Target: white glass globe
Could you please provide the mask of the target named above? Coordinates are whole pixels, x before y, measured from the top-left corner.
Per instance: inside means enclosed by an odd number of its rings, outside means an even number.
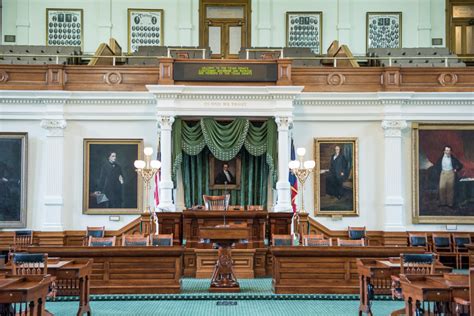
[[[315,161],[313,160],[308,160],[310,161],[305,161],[304,164],[304,168],[307,169],[313,169],[315,166]]]
[[[155,169],[159,169],[161,166],[161,162],[157,160],[152,160],[150,163],[151,168]]]
[[[153,154],[153,148],[151,147],[145,147],[144,152],[146,156],[149,156]]]
[[[297,155],[300,156],[304,156],[306,152],[306,149],[304,148],[297,148]]]
[[[295,160],[291,161],[289,163],[289,168],[291,169],[295,169],[299,168],[300,164],[300,162]]]
[[[146,165],[145,161],[141,160],[136,160],[134,163],[135,168],[139,169],[143,169]]]

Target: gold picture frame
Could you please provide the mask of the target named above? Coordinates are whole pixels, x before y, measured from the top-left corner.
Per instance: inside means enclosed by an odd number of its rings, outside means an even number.
[[[412,219],[414,224],[474,224],[474,197],[471,193],[474,187],[474,140],[474,123],[430,123],[416,122],[412,124]],[[450,157],[443,167],[443,160],[447,147],[451,148],[446,155]]]
[[[317,11],[313,12],[286,12],[286,47],[310,47],[314,53],[318,55],[322,55],[322,45],[323,17],[321,11]]]
[[[27,224],[27,186],[28,174],[27,170],[28,162],[28,133],[6,132],[0,132],[0,148],[3,148],[0,152],[0,190],[1,194],[0,205],[0,228],[25,228]]]
[[[134,160],[143,160],[143,139],[84,139],[84,165],[83,188],[83,214],[138,214],[142,213],[143,200],[142,198],[143,190],[143,182],[135,171]]]
[[[314,138],[314,155],[316,163],[314,178],[315,194],[314,198],[315,204],[315,216],[358,216],[359,212],[358,199],[358,139],[351,137],[331,138]],[[335,155],[337,148],[339,148],[338,155]]]
[[[228,161],[223,161],[219,160],[213,156],[209,154],[209,188],[214,190],[215,189],[240,190],[241,176],[241,160],[240,156],[237,156],[232,159]],[[228,165],[228,170],[231,180],[227,182],[227,179],[223,172],[225,163]]]
[[[83,17],[83,9],[57,8],[46,8],[46,46],[77,46],[84,47]]]
[[[366,12],[366,51],[371,48],[402,48],[402,12]]]
[[[164,13],[163,9],[145,9],[129,8],[127,15],[128,53],[132,53],[136,51],[139,46],[164,46],[163,29]]]

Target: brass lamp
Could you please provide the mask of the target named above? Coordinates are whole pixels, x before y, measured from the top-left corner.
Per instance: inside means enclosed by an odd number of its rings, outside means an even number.
[[[306,148],[297,148],[297,152],[298,160],[293,160],[289,162],[289,168],[293,174],[297,177],[299,184],[299,189],[301,186],[301,204],[300,208],[298,212],[301,213],[306,213],[304,206],[304,185],[306,180],[313,170],[315,166],[315,161],[313,160],[304,161],[304,156],[306,152]]]
[[[157,160],[151,160],[151,156],[153,153],[153,147],[144,147],[145,160],[135,160],[134,164],[137,174],[142,177],[145,184],[145,189],[146,203],[144,213],[150,213],[149,199],[150,183],[151,180],[159,170],[161,166],[161,162]]]

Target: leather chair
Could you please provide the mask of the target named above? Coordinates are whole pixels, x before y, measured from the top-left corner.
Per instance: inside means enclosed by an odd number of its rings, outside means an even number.
[[[122,246],[133,246],[138,247],[149,246],[150,242],[149,244],[150,239],[148,237],[141,235],[123,235],[122,238]]]
[[[31,230],[18,230],[20,231],[15,231],[13,242],[13,247],[18,250],[20,248],[24,248],[33,245],[33,231]]]
[[[160,234],[156,235],[150,235],[150,244],[153,246],[173,246],[173,234]]]
[[[47,273],[48,254],[42,253],[14,253],[12,257],[12,275],[46,275]]]
[[[90,236],[95,237],[101,238],[105,237],[105,226],[93,227],[88,226],[86,230],[86,235],[84,239],[83,244],[84,246],[87,245],[88,241]]]
[[[427,235],[426,233],[409,233],[409,245],[413,247],[421,247],[425,248],[426,251],[430,251],[429,247]]]
[[[455,261],[456,259],[456,254],[453,250],[451,239],[451,235],[448,233],[434,233],[432,234],[433,246],[433,250],[437,255],[440,260],[442,256],[443,257],[447,257],[454,258]]]
[[[355,240],[366,239],[366,227],[353,227],[349,226],[348,229],[348,236],[350,240]],[[368,242],[367,243],[368,245]]]
[[[469,258],[469,254],[467,249],[465,245],[471,243],[471,236],[470,234],[462,233],[454,233],[452,234],[453,240],[453,245],[454,251],[456,255],[456,268],[458,269],[462,269],[462,258],[465,257]]]
[[[272,237],[272,245],[276,247],[281,246],[292,246],[292,236],[290,235],[286,235],[274,234]]]
[[[205,207],[206,210],[227,210],[229,203],[230,198],[230,194],[226,194],[228,195],[215,196],[203,195],[203,200]]]

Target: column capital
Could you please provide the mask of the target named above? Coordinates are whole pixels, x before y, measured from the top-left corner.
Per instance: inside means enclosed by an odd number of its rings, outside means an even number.
[[[47,136],[56,137],[60,137],[64,136],[64,130],[67,126],[67,124],[66,120],[62,119],[43,119],[40,124],[41,127],[47,130]]]
[[[402,130],[407,128],[408,126],[407,122],[404,120],[383,120],[381,124],[381,125],[384,130],[385,137],[401,137]]]
[[[159,115],[158,117],[157,115],[157,120],[158,128],[162,130],[171,130],[174,122],[175,121],[174,116],[168,115],[170,116],[163,116]]]
[[[290,130],[288,129],[291,128],[293,122],[293,118],[291,117],[280,116],[276,116],[275,119],[275,121],[278,127],[278,131]]]

